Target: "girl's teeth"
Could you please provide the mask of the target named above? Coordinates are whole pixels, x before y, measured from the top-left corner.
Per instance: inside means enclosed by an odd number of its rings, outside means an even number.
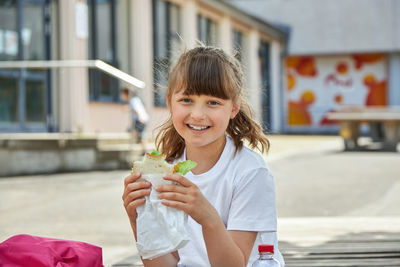
[[[203,130],[207,128],[207,126],[202,126],[204,127],[199,126],[189,125],[190,127],[191,128],[195,130]]]

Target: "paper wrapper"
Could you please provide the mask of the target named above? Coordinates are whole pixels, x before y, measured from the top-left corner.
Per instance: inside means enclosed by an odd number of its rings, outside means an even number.
[[[143,259],[152,259],[167,254],[185,246],[189,239],[189,237],[185,225],[187,221],[187,216],[183,211],[173,208],[164,206],[158,198],[158,192],[154,189],[161,184],[171,184],[172,182],[163,179],[164,174],[143,174],[141,178],[149,181],[152,185],[152,187],[150,195],[145,197],[146,201],[144,205],[137,207],[137,240],[136,244],[139,253]]]

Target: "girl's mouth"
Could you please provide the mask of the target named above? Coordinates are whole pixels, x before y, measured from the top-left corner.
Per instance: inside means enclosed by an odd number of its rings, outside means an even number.
[[[209,126],[199,126],[188,124],[187,125],[188,127],[193,130],[200,131],[205,130],[211,127]]]

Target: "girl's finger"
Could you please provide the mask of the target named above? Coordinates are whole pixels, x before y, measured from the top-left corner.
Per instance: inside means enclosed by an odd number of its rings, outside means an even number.
[[[149,189],[141,189],[143,190],[139,190],[133,191],[128,194],[123,198],[124,204],[125,207],[129,205],[130,203],[135,201],[137,199],[143,198],[146,196],[150,195],[151,190]]]
[[[155,188],[157,192],[175,192],[183,194],[186,193],[186,188],[180,185],[172,184],[163,184],[165,185],[161,185],[156,188]]]
[[[136,208],[139,206],[144,204],[145,202],[145,198],[139,198],[141,199],[137,199],[129,203],[125,206],[127,212],[132,213],[132,211],[135,215],[136,211]]]
[[[166,199],[162,200],[162,204],[169,207],[175,208],[179,210],[181,210],[187,213],[188,213],[187,210],[187,205],[185,203],[177,201],[169,200],[164,200]]]
[[[148,181],[142,180],[144,181],[139,181],[130,183],[126,185],[123,194],[122,199],[126,198],[127,195],[134,191],[136,191],[142,189],[147,189],[151,188],[151,183],[148,182]]]
[[[134,173],[128,176],[124,179],[124,185],[125,187],[129,184],[136,181],[136,180],[140,179],[141,175],[141,173]]]
[[[166,181],[167,180],[178,183],[185,187],[188,187],[193,185],[193,183],[191,182],[186,178],[178,174],[170,174],[163,177]]]
[[[160,193],[158,196],[159,199],[162,199],[176,201],[186,203],[188,202],[188,197],[186,195],[178,193],[172,192],[163,192],[165,193]]]
[[[126,187],[126,191],[130,192],[141,189],[146,188],[151,188],[151,183],[146,180],[140,180],[142,181],[138,181],[128,184]]]

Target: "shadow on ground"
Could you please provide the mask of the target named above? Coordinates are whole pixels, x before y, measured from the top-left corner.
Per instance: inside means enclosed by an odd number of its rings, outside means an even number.
[[[140,257],[138,253],[136,253],[126,258],[119,262],[112,265],[110,266],[113,267],[134,267],[143,266],[142,261],[141,263]]]
[[[400,232],[395,233],[381,232],[363,232],[339,236],[335,239],[321,244],[310,246],[299,246],[293,243],[283,242],[279,243],[280,249],[285,259],[286,267],[358,267],[377,266],[381,267],[390,266],[400,266]]]
[[[392,266],[400,266],[400,233],[376,232],[363,232],[359,233],[338,236],[335,240],[312,246],[301,246],[287,242],[279,242],[280,249],[286,262],[285,267],[366,267],[377,266],[381,267]],[[130,267],[143,266],[138,255],[135,254],[111,266],[114,267]]]

